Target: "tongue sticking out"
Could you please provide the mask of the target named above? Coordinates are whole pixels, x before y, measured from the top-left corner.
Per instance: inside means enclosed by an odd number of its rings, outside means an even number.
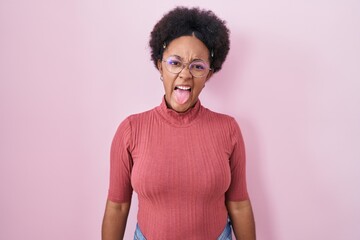
[[[186,90],[176,89],[175,91],[174,89],[175,98],[177,103],[179,104],[183,104],[189,99],[190,95],[190,91]]]

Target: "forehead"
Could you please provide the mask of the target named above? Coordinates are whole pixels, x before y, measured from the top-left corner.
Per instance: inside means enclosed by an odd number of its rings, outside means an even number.
[[[181,59],[189,61],[189,60],[198,59],[202,59],[206,60],[209,59],[209,51],[205,44],[200,40],[194,36],[182,36],[171,41],[164,53],[164,57],[167,57],[171,55],[175,55],[180,57]]]

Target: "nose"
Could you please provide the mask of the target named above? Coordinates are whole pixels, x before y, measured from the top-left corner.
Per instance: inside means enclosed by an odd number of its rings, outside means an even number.
[[[188,63],[186,64],[184,64],[183,68],[181,71],[180,70],[179,77],[184,79],[191,78],[193,77],[190,71],[189,65],[191,64]]]

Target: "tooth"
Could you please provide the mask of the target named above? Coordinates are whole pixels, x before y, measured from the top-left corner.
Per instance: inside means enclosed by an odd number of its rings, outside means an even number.
[[[187,87],[179,86],[179,88],[183,90],[187,90],[191,88]]]

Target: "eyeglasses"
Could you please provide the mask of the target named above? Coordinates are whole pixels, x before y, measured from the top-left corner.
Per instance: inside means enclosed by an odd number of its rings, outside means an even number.
[[[171,56],[166,59],[161,61],[165,62],[166,69],[170,72],[175,74],[179,74],[187,65],[188,67],[190,72],[193,77],[202,77],[206,75],[212,70],[206,62],[202,60],[195,60],[189,63],[183,63],[179,57],[175,56]]]

